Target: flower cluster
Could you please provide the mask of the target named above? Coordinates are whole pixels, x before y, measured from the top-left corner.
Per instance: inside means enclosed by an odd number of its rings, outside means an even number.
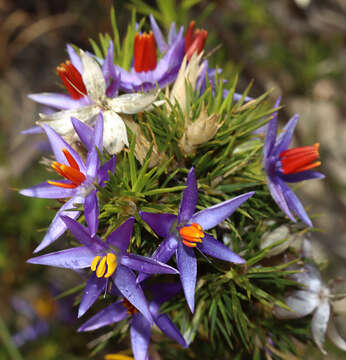
[[[258,209],[259,197],[254,190],[230,196],[221,189],[236,188],[240,175],[228,176],[250,162],[251,156],[237,162],[235,169],[226,163],[232,148],[237,130],[227,117],[233,100],[240,102],[234,113],[245,111],[251,104],[250,98],[222,89],[220,95],[216,95],[218,83],[215,79],[217,71],[209,68],[202,52],[208,35],[205,29],[196,29],[192,21],[186,31],[172,23],[166,41],[154,17],[150,16],[151,32],[136,32],[133,36],[133,56],[131,68],[124,69],[117,62],[113,40],[108,41],[104,59],[91,53],[67,45],[69,60],[56,67],[67,94],[44,93],[30,95],[30,99],[49,107],[38,117],[37,126],[47,135],[55,158],[50,167],[63,179],[50,180],[19,192],[26,196],[54,199],[68,199],[56,214],[36,253],[50,245],[68,230],[80,245],[52,252],[29,259],[29,263],[71,269],[88,278],[79,304],[78,317],[82,317],[102,294],[113,302],[81,325],[78,331],[90,331],[125,320],[129,322],[133,354],[136,360],[148,360],[150,334],[154,323],[166,335],[185,348],[192,340],[189,328],[182,333],[167,314],[160,312],[160,307],[174,297],[182,299],[181,290],[191,313],[195,313],[196,294],[204,282],[198,284],[197,265],[212,276],[219,273],[220,286],[234,277],[233,270],[246,275],[248,267],[264,258],[265,249],[247,264],[257,239],[253,237],[248,247],[241,238],[252,226],[242,226],[241,233],[237,233],[237,215],[255,222],[254,213],[249,213],[250,203]],[[319,144],[288,149],[298,117],[293,117],[277,137],[277,101],[266,129],[263,157],[264,172],[257,176],[266,179],[270,194],[285,215],[295,223],[294,212],[307,226],[313,226],[302,204],[286,183],[320,178],[324,175],[311,170],[319,165]],[[301,290],[287,299],[287,305],[303,316],[315,311],[313,322],[320,322],[324,334],[327,320],[316,315],[329,308],[328,302],[317,304],[317,293],[325,290],[318,277],[318,287]],[[148,144],[148,133],[152,141],[138,159],[142,167],[137,173],[136,150],[142,136]],[[299,313],[297,298],[304,292],[310,296],[304,313]],[[217,99],[220,109],[200,101],[198,109],[191,110],[194,95],[196,101]],[[238,132],[253,142],[253,123],[248,128],[244,117],[245,126]],[[289,311],[278,307],[274,314],[280,318],[294,318]],[[235,246],[225,243],[225,229],[233,231]],[[160,154],[157,166],[149,166],[154,149]],[[322,340],[313,326],[314,341],[321,347]],[[241,299],[251,298],[254,287],[249,287]],[[214,158],[221,161],[215,169],[207,168]],[[175,146],[171,156],[164,153],[173,141]],[[208,150],[202,156],[198,153],[201,146]],[[294,280],[305,283],[302,279],[299,274]],[[162,238],[161,244],[155,246],[158,238]],[[264,124],[261,117],[257,129]],[[250,170],[243,177],[252,177]],[[166,97],[161,94],[160,89],[165,89]],[[250,187],[246,184],[237,190]],[[160,117],[166,116],[166,124]],[[216,186],[221,181],[223,188]]]

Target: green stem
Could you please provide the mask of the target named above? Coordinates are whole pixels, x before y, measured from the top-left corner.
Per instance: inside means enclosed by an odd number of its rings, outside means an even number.
[[[23,360],[22,356],[13,342],[10,334],[3,320],[0,317],[0,337],[12,360]]]

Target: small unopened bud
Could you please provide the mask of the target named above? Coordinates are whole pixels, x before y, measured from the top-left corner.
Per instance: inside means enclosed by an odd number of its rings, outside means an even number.
[[[296,238],[296,236],[291,234],[288,227],[286,225],[282,225],[271,232],[266,232],[262,235],[260,247],[262,249],[266,248],[278,242],[283,241],[282,243],[272,248],[268,252],[265,257],[271,257],[280,254],[286,250],[292,243]]]
[[[185,56],[181,65],[176,79],[170,94],[170,100],[172,104],[178,103],[183,112],[186,112],[186,88],[187,84],[191,86],[193,90],[196,88],[196,84],[198,77],[201,73],[203,69],[203,63],[201,66],[200,62],[203,55],[202,51],[198,56],[196,51],[194,52],[189,62],[187,64],[187,56]]]
[[[194,153],[199,145],[204,143],[212,139],[222,124],[218,123],[219,115],[217,114],[210,114],[209,116],[203,105],[203,107],[199,116],[194,122],[191,122],[186,126],[184,134],[180,141],[180,145],[182,152],[186,154],[190,154]]]

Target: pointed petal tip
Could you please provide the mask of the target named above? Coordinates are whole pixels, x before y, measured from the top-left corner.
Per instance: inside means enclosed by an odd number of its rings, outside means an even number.
[[[34,255],[35,254],[39,252],[48,246],[49,245],[42,245],[42,241],[41,244],[38,245],[33,251]],[[33,263],[35,262],[30,262]]]

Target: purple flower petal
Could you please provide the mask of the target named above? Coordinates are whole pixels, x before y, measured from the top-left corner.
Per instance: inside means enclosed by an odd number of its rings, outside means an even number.
[[[100,278],[97,277],[95,272],[93,272],[88,280],[87,284],[86,284],[78,311],[78,318],[84,315],[87,310],[93,305],[99,296],[105,288],[107,283],[107,279],[103,278],[104,277]]]
[[[299,116],[300,115],[294,115],[286,125],[283,130],[278,137],[273,150],[273,152],[277,157],[282,151],[286,150],[291,142],[293,135]]]
[[[175,236],[176,235],[170,234],[168,237],[163,240],[159,246],[155,251],[152,256],[152,258],[161,262],[164,263],[168,262],[171,257],[172,257],[176,250],[178,245],[178,242]],[[148,275],[141,273],[138,277],[137,281],[138,283],[144,281],[147,277],[148,279]]]
[[[77,118],[71,117],[71,119],[74,129],[76,132],[78,136],[86,148],[90,151],[93,147],[94,140],[94,136],[92,127],[78,120]]]
[[[147,356],[150,338],[151,326],[150,322],[148,322],[144,316],[140,314],[134,314],[132,318],[131,326],[130,330],[131,338],[132,351],[136,360],[148,360]]]
[[[189,347],[184,338],[176,326],[169,317],[165,314],[158,314],[160,315],[154,317],[154,321],[155,323],[160,329],[163,333],[178,343],[185,348]]]
[[[314,341],[323,354],[327,354],[323,346],[325,341],[325,336],[327,329],[329,319],[330,315],[330,304],[326,298],[317,308],[312,318],[311,326],[312,334]]]
[[[108,172],[114,173],[114,172],[116,165],[116,158],[115,154],[112,158],[105,163],[99,168],[97,178],[98,178],[99,186],[104,187],[105,185],[105,181],[108,181],[109,179],[109,174]]]
[[[65,203],[59,210],[56,214],[48,229],[48,230],[39,246],[34,250],[34,253],[38,252],[49,245],[61,236],[65,232],[67,228],[66,224],[62,221],[60,217],[64,215],[73,219],[75,219],[79,216],[80,212],[78,211],[71,211],[75,206],[76,202],[78,204],[85,202],[83,198],[76,196]]]
[[[101,111],[98,116],[97,120],[96,121],[94,132],[95,132],[94,137],[94,143],[96,147],[102,154],[103,150],[103,137],[104,125],[104,121],[102,111]]]
[[[128,254],[126,255],[122,255],[120,260],[121,264],[130,268],[133,270],[149,274],[176,274],[180,273],[177,270],[170,266],[151,258],[148,258],[143,256],[132,254]]]
[[[30,259],[26,262],[33,264],[45,265],[63,268],[76,269],[81,269],[89,267],[95,255],[90,249],[84,246],[72,248],[51,253],[33,258]]]
[[[302,221],[308,225],[308,226],[313,227],[312,223],[305,210],[303,206],[293,191],[280,179],[278,179],[280,185],[284,196],[290,209],[292,209]]]
[[[113,67],[114,69],[114,49],[113,42],[111,39],[109,42],[109,46],[107,50],[107,54],[102,66],[102,70],[106,83],[107,84],[112,76],[113,72],[114,72]]]
[[[100,166],[100,162],[98,154],[95,146],[93,145],[92,149],[88,152],[87,157],[86,163],[87,171],[87,176],[92,179],[94,179],[96,176]]]
[[[177,36],[176,29],[176,23],[174,22],[172,22],[170,28],[168,36],[168,44],[170,45],[175,41]],[[183,31],[183,26],[182,29]]]
[[[49,106],[53,107],[60,110],[73,109],[75,109],[81,106],[81,101],[79,100],[74,99],[70,96],[65,94],[55,93],[38,93],[36,94],[29,94],[28,97],[32,100],[38,103]]]
[[[117,302],[112,304],[105,308],[92,317],[81,326],[78,330],[78,332],[89,331],[95,330],[100,328],[120,321],[124,319],[128,316],[126,308],[123,305],[121,300]]]
[[[132,234],[134,221],[134,217],[130,217],[108,236],[106,240],[107,244],[114,246],[119,249],[125,252],[127,251]]]
[[[276,117],[274,117],[269,121],[268,125],[267,132],[264,145],[264,157],[265,159],[271,154],[273,147],[275,143],[277,131],[277,121]]]
[[[181,224],[189,221],[193,215],[195,211],[197,205],[198,199],[198,194],[196,177],[195,173],[194,168],[191,168],[188,174],[186,184],[186,189],[184,190],[178,214],[178,223]]]
[[[71,232],[76,239],[83,245],[87,247],[92,251],[95,253],[97,252],[101,252],[107,248],[107,247],[103,241],[97,237],[91,237],[91,236],[87,229],[82,225],[76,221],[66,216],[61,216],[61,220],[65,223],[67,227]]]
[[[267,177],[268,183],[269,184],[267,184],[273,199],[285,214],[294,222],[296,222],[296,221],[290,210],[285,197],[283,193],[283,191],[281,187],[278,183],[278,177],[273,178],[271,177]]]
[[[177,261],[178,269],[180,273],[180,277],[185,295],[187,302],[192,313],[194,312],[194,300],[195,290],[197,271],[197,263],[195,255],[193,249],[185,246],[182,242],[178,242],[177,257]]]
[[[309,291],[303,290],[297,290],[289,296],[285,298],[285,304],[293,311],[289,311],[283,308],[276,306],[274,309],[274,314],[277,318],[286,320],[291,319],[296,319],[304,317],[313,312],[318,305],[320,300],[318,294]]]
[[[84,207],[84,213],[85,217],[91,237],[95,237],[98,227],[99,218],[98,220],[99,212],[98,199],[97,197],[96,190],[92,190],[85,198]]]
[[[179,293],[182,289],[181,283],[175,282],[177,283],[163,283],[153,284],[150,286],[150,290],[153,294],[155,299],[150,305],[150,309],[153,314],[151,304],[154,303],[158,305],[158,307],[163,303],[167,301]]]
[[[191,223],[195,222],[201,225],[204,231],[210,229],[214,227],[227,218],[244,202],[249,198],[254,195],[255,192],[251,192],[244,194],[218,204],[211,207],[203,210],[195,214],[191,219]]]
[[[76,189],[71,189],[63,188],[52,185],[47,182],[43,182],[32,187],[19,191],[20,194],[25,196],[41,198],[46,198],[57,199],[71,197],[76,193]],[[59,180],[59,182],[66,182],[70,183],[69,181]]]
[[[165,237],[168,235],[171,230],[173,224],[177,219],[177,215],[162,213],[164,214],[145,212],[139,211],[139,214],[144,221],[151,227],[158,236]]]
[[[208,234],[205,234],[205,236],[202,240],[202,243],[197,244],[198,249],[204,253],[215,258],[216,258],[234,263],[243,264],[246,262],[245,260],[235,253],[221,242],[216,240],[215,238]]]
[[[149,310],[148,305],[142,290],[140,286],[136,282],[136,276],[131,270],[124,266],[118,264],[115,274],[113,275],[113,279],[115,284],[124,297],[135,307],[140,311],[147,320],[151,323],[153,322],[152,317]]]
[[[74,159],[77,163],[82,172],[85,172],[85,166],[78,153],[74,150],[71,147],[58,133],[49,126],[45,124],[42,124],[42,126],[47,135],[53,151],[57,161],[60,163],[64,164],[69,165],[69,164],[62,150],[63,149],[65,148],[72,155]]]
[[[70,44],[67,44],[67,51],[72,64],[79,72],[80,73],[82,73],[82,64],[79,56],[74,49]]]
[[[150,19],[151,27],[153,31],[154,37],[157,45],[161,53],[163,53],[166,51],[167,45],[165,41],[161,31],[155,20],[155,19],[152,14],[149,15]]]
[[[33,127],[32,127],[28,129],[21,131],[20,133],[24,135],[39,134],[40,134],[44,133],[43,129],[39,126],[35,126]]]
[[[318,172],[310,170],[306,170],[308,171],[303,171],[298,173],[288,174],[282,174],[280,175],[281,179],[287,182],[293,183],[307,180],[316,179],[324,179],[325,177],[326,176]]]
[[[172,214],[157,214],[148,212],[140,211],[139,212],[139,216],[154,230],[156,234],[162,237],[166,237],[168,235],[171,230],[173,223],[177,220],[177,216]]]

